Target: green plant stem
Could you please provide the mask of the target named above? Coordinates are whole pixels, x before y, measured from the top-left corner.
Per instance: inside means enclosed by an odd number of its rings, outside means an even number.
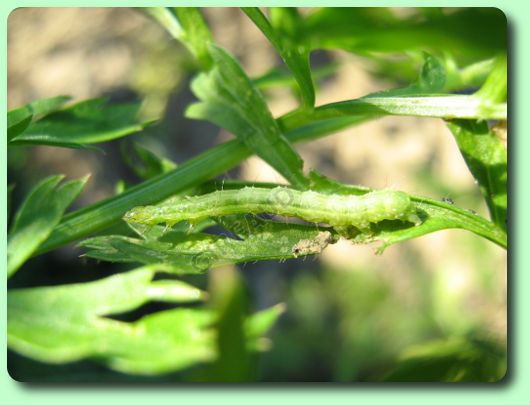
[[[197,185],[222,173],[240,163],[251,155],[251,151],[237,139],[218,146],[188,161],[171,171],[155,177],[127,190],[123,193],[109,198],[65,216],[50,236],[34,254],[38,255],[106,228],[121,219],[124,213],[134,206],[152,204]],[[323,106],[313,110],[298,110],[280,117],[277,121],[291,142],[305,141],[327,135],[339,129],[387,114],[418,115],[418,109],[423,109],[423,116],[434,116],[424,112],[430,109],[436,110],[444,99],[454,99],[459,96],[440,97],[418,97],[420,105],[414,103],[414,97],[394,97],[390,98],[380,97],[355,100]],[[450,103],[445,103],[446,115],[452,107]],[[381,105],[374,104],[375,99],[381,101]],[[481,108],[473,105],[477,113]],[[460,96],[468,98],[472,101],[473,96]],[[403,99],[401,104],[395,99]],[[436,108],[429,103],[435,103]]]
[[[412,201],[418,204],[429,216],[428,220],[419,227],[411,230],[412,235],[416,229],[417,235],[418,236],[444,229],[452,229],[457,228],[467,230],[487,239],[501,247],[507,250],[507,236],[506,232],[494,223],[476,214],[471,213],[461,208],[434,200],[415,196],[411,196]]]
[[[490,119],[507,119],[507,105],[503,103],[488,103],[478,96],[457,95],[405,96],[397,97],[383,96],[370,96],[357,99],[323,105],[311,110],[296,110],[280,118],[279,123],[281,128],[287,131],[318,120],[340,117],[360,115],[376,118],[388,115],[435,117],[450,119],[461,118]]]
[[[235,139],[215,147],[191,159],[173,170],[154,177],[117,195],[64,216],[61,222],[46,241],[40,247],[34,255],[41,254],[104,229],[120,220],[125,212],[135,206],[153,204],[173,195],[186,190],[226,171],[240,163],[251,155],[251,151],[239,140]],[[298,142],[312,139],[328,134],[360,121],[365,117],[348,117],[332,120],[326,120],[306,127],[295,129],[286,135],[291,142]]]
[[[153,204],[161,200],[209,179],[223,172],[236,165],[250,155],[250,151],[239,140],[233,140],[213,148],[198,156],[193,158],[169,172],[154,177],[136,186],[129,188],[124,192],[101,201],[97,203],[64,216],[62,221],[56,228],[48,240],[35,253],[40,254],[103,229],[119,220],[127,210],[137,205]]]

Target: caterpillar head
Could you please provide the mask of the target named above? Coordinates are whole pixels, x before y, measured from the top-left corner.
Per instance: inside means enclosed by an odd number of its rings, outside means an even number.
[[[132,223],[141,223],[146,224],[150,222],[148,216],[147,216],[145,211],[146,207],[142,206],[137,206],[139,207],[135,207],[127,212],[126,212],[122,218],[125,222]]]

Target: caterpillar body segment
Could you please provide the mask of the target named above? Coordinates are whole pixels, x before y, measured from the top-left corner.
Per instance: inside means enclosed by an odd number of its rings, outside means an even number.
[[[297,217],[310,222],[325,223],[335,227],[353,226],[363,232],[369,232],[370,224],[388,220],[402,220],[418,225],[422,222],[418,216],[414,205],[407,194],[401,191],[387,189],[374,191],[360,196],[354,195],[334,195],[324,194],[313,191],[300,191],[285,187],[267,188],[246,187],[238,190],[222,190],[202,195],[171,200],[162,204],[136,207],[126,213],[123,218],[126,222],[150,225],[165,223],[171,226],[183,220],[195,223],[207,218],[246,213],[270,213],[290,217]]]

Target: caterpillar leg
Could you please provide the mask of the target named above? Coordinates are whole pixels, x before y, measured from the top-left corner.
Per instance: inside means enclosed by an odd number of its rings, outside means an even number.
[[[404,219],[409,222],[414,223],[415,226],[421,225],[423,221],[421,219],[416,213],[412,213],[414,214],[410,214],[405,218]]]

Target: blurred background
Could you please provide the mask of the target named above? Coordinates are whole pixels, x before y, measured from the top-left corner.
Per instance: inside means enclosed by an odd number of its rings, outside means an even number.
[[[504,360],[507,335],[507,259],[505,250],[466,231],[450,230],[438,232],[388,248],[381,257],[374,254],[375,245],[355,246],[345,240],[329,246],[320,256],[283,262],[271,261],[240,266],[240,270],[213,270],[193,281],[206,286],[222,282],[223,272],[240,271],[253,310],[284,302],[288,309],[269,335],[271,348],[255,360],[258,381],[372,381],[382,379],[404,356],[432,352],[433,363],[424,365],[424,370],[448,362],[467,364],[478,374],[487,367],[498,367]],[[188,87],[196,68],[190,55],[157,24],[132,8],[22,8],[12,11],[8,23],[8,109],[42,98],[65,94],[73,97],[73,102],[104,95],[112,102],[142,101],[141,119],[159,119],[159,123],[131,137],[158,155],[180,163],[233,137],[208,123],[183,118],[185,107],[195,99]],[[342,182],[380,188],[390,187],[434,199],[451,198],[457,205],[487,217],[487,209],[451,135],[441,119],[387,116],[296,147],[305,161],[305,170],[312,168]],[[79,208],[113,195],[120,180],[132,183],[140,181],[121,161],[120,146],[122,139],[102,144],[105,153],[48,147],[10,148],[8,158],[8,182],[16,184],[12,204],[15,208],[31,187],[48,174],[64,173],[69,180],[90,173],[92,177],[73,208]],[[414,76],[391,74],[371,59],[337,51],[320,51],[312,53],[312,67],[336,65],[335,73],[318,82],[317,105],[360,97],[372,92],[406,85]],[[259,76],[282,63],[270,44],[238,8],[207,8],[202,9],[217,42],[235,55],[251,77]],[[20,271],[10,282],[10,287],[44,285],[96,279],[129,267],[78,259],[82,252],[71,244],[27,263],[39,271]],[[131,379],[85,361],[67,366],[49,366],[10,353],[10,372],[40,380],[126,380]],[[254,156],[224,175],[224,179],[285,182],[273,169]],[[275,118],[297,107],[297,101],[289,89],[267,89],[266,96]],[[186,371],[160,380],[188,379]],[[396,14],[418,12],[413,9],[393,9]]]

